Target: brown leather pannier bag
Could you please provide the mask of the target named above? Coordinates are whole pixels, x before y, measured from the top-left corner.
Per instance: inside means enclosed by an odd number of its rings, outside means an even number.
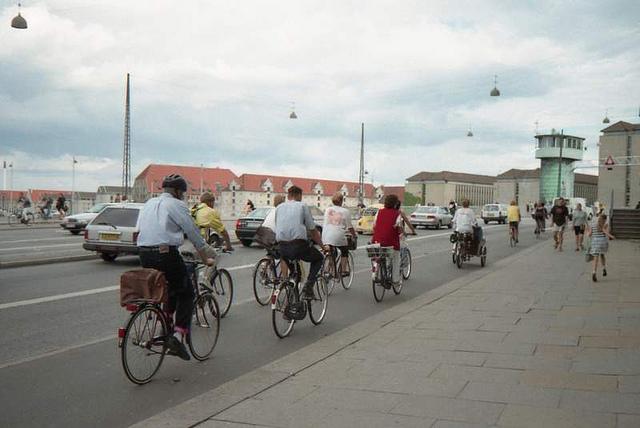
[[[155,269],[144,268],[140,269],[132,270],[123,273],[120,278],[120,304],[123,306],[136,300],[147,300],[156,303],[166,303],[167,299],[167,284],[164,273]]]

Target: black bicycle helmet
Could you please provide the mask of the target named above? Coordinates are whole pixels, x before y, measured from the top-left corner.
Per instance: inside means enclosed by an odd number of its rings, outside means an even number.
[[[162,185],[163,188],[172,188],[186,192],[187,190],[187,183],[185,179],[181,175],[177,174],[171,174],[163,178]]]

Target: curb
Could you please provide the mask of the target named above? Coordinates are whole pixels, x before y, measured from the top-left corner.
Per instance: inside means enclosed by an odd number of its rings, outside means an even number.
[[[20,267],[31,266],[69,262],[87,260],[98,259],[98,255],[93,253],[91,254],[81,255],[75,256],[59,257],[43,259],[28,260],[24,260],[8,262],[0,262],[0,269],[4,269]]]
[[[133,425],[134,428],[181,427],[185,428],[194,427],[224,411],[273,387],[309,368],[325,360],[346,348],[373,334],[386,325],[404,316],[436,301],[496,271],[504,268],[514,261],[527,256],[545,244],[546,240],[479,270],[455,279],[406,302],[401,303],[334,333],[268,364],[249,372],[176,406]]]
[[[5,230],[33,229],[42,229],[57,228],[61,228],[60,223],[43,223],[39,224],[37,223],[29,226],[20,224],[11,225],[7,224],[0,224],[0,231]]]

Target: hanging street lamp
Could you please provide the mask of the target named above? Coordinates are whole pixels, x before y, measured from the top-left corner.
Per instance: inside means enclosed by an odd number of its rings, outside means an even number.
[[[473,137],[474,135],[471,129],[471,127],[469,127],[469,129],[467,133],[467,137]]]
[[[20,11],[21,5],[22,4],[18,3],[19,10],[18,15],[13,18],[11,22],[11,26],[12,28],[21,29],[26,29],[28,28],[26,20],[22,17]]]
[[[605,116],[602,122],[603,124],[607,124],[610,123],[610,119],[608,117],[608,110],[607,108],[605,115]]]
[[[495,97],[500,96],[500,92],[497,88],[497,75],[494,75],[494,88],[491,90],[490,95],[490,96]]]
[[[295,102],[292,102],[291,111],[290,115],[289,116],[290,119],[297,119],[298,117],[295,112]]]

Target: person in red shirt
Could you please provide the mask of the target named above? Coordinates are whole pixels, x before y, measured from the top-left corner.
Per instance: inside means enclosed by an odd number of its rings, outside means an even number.
[[[384,247],[393,247],[394,249],[392,260],[392,281],[397,284],[399,281],[400,259],[399,255],[400,245],[400,235],[402,231],[402,218],[400,211],[397,207],[399,200],[395,194],[385,195],[384,204],[384,208],[381,208],[377,213],[373,228],[373,235],[372,242],[377,243]]]

